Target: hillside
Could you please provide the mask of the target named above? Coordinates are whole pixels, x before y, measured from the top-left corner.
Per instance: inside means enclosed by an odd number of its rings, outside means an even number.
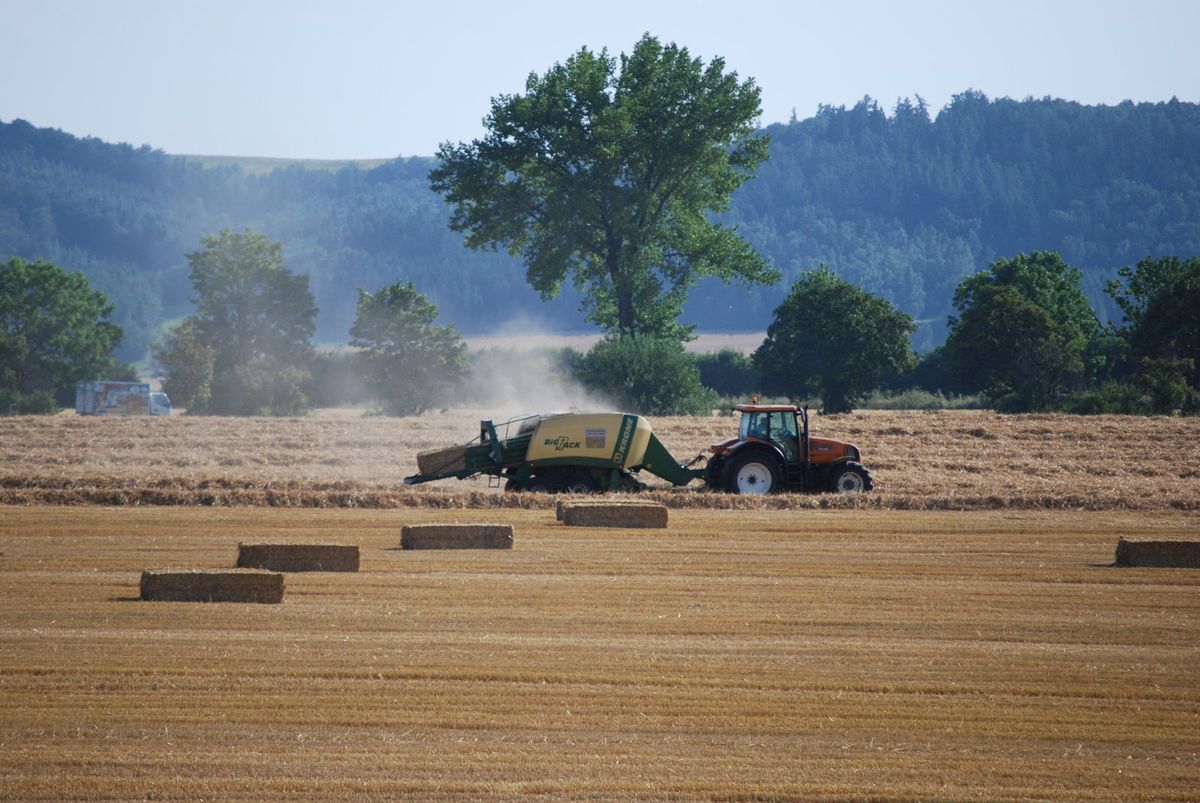
[[[1084,273],[1089,298],[1105,318],[1111,314],[1101,288],[1117,268],[1147,255],[1200,255],[1200,106],[1181,102],[1087,106],[1061,100],[995,100],[967,91],[933,116],[921,100],[900,102],[889,115],[868,97],[851,109],[824,107],[812,118],[768,126],[772,157],[735,196],[727,218],[783,272],[786,281],[824,261],[849,280],[888,298],[925,323],[914,339],[919,348],[940,341],[954,284],[997,257],[1034,249],[1058,250]],[[320,310],[318,340],[345,341],[359,287],[372,289],[399,278],[408,279],[440,305],[444,317],[471,335],[496,331],[517,320],[560,331],[584,329],[573,290],[547,304],[525,285],[523,265],[505,254],[469,252],[446,226],[448,208],[426,185],[430,158],[406,158],[365,166],[218,157],[180,157],[31,126],[20,120],[0,124],[0,257],[44,258],[83,272],[114,299],[127,338],[121,356],[136,359],[164,322],[189,312],[186,254],[219,228],[255,228],[282,242],[289,268],[309,275]],[[708,283],[696,289],[685,313],[704,330],[762,330],[787,285],[749,290]]]

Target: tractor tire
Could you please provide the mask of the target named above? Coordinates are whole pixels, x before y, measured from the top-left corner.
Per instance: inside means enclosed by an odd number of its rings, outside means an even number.
[[[765,494],[781,490],[783,486],[783,468],[777,457],[763,451],[756,450],[737,454],[727,462],[723,474],[723,485],[729,492],[739,494]]]
[[[866,492],[873,489],[873,480],[869,470],[857,462],[849,461],[834,468],[830,474],[830,490],[841,494]]]
[[[555,485],[545,478],[540,476],[535,476],[524,483],[523,490],[534,493],[557,493],[560,489]]]
[[[570,476],[567,480],[565,485],[563,491],[567,493],[578,494],[591,494],[600,491],[599,486],[590,473],[582,472]]]

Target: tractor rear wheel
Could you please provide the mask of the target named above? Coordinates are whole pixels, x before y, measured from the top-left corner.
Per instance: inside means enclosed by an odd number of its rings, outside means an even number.
[[[835,468],[830,474],[830,490],[837,493],[859,493],[872,490],[873,482],[870,472],[859,463],[850,461]]]
[[[524,485],[524,490],[535,493],[554,493],[560,489],[544,477],[536,476],[528,480]]]
[[[564,487],[564,491],[568,493],[581,494],[590,494],[599,491],[599,486],[595,479],[590,473],[584,472],[579,472],[572,475],[568,478]]]
[[[725,488],[732,493],[743,494],[765,494],[780,490],[783,484],[782,467],[777,457],[761,451],[752,451],[738,454],[728,461],[724,469],[723,479]]]

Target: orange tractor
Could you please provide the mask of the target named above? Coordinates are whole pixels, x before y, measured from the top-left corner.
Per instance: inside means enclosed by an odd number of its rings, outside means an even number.
[[[789,405],[752,404],[737,404],[734,409],[742,414],[738,437],[710,446],[711,455],[704,471],[705,483],[712,488],[721,488],[738,494],[762,494],[787,489],[849,493],[869,491],[873,486],[872,474],[862,465],[859,448],[844,441],[810,435],[807,409]]]

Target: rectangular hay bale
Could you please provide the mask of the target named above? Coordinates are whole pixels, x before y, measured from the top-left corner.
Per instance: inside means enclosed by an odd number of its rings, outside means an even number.
[[[336,572],[358,572],[360,565],[359,547],[355,545],[337,544],[283,544],[261,543],[256,544],[238,543],[237,567],[265,569],[280,572],[306,572],[313,571]]]
[[[565,501],[561,500],[556,503],[556,521],[563,521],[565,508],[572,506],[611,506],[615,505],[628,506],[662,506],[658,503],[639,500],[623,500],[616,502],[609,500],[598,499],[596,500],[581,500]]]
[[[513,526],[506,524],[424,524],[422,525],[406,525],[402,528],[401,549],[511,549],[513,544]]]
[[[1134,567],[1184,568],[1200,568],[1200,540],[1129,539],[1120,537],[1116,549],[1116,565]]]
[[[161,601],[214,602],[282,603],[284,589],[284,576],[278,573],[253,569],[229,569],[225,570],[170,570],[164,571],[146,570],[141,574],[140,595],[142,600]]]
[[[462,446],[452,446],[434,450],[429,450],[418,453],[417,458],[419,472],[426,475],[453,472],[459,472],[465,470],[465,455],[468,447]]]
[[[562,522],[568,526],[612,527],[623,528],[666,528],[668,524],[668,510],[664,505],[646,504],[564,504]]]

